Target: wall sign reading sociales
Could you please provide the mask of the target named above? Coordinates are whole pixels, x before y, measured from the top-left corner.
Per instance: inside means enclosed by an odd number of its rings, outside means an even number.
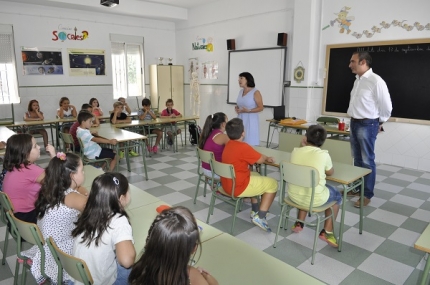
[[[63,42],[66,40],[73,40],[82,41],[88,38],[88,31],[84,30],[78,32],[78,28],[76,27],[70,27],[64,26],[60,24],[58,27],[58,29],[53,31],[52,33],[54,37],[52,39],[53,41],[57,41],[59,40]]]

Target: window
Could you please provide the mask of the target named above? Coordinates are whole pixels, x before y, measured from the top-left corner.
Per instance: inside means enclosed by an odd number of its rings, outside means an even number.
[[[143,37],[116,35],[111,34],[112,62],[113,84],[113,95],[114,99],[121,97],[127,98],[133,96],[144,96],[144,71],[143,48]]]
[[[20,101],[18,90],[17,77],[15,61],[14,45],[13,36],[13,31],[12,26],[8,25],[0,25],[0,104],[4,104],[19,103]]]

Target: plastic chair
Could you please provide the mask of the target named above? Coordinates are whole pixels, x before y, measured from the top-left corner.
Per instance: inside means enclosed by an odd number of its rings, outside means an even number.
[[[62,251],[56,244],[53,238],[49,236],[46,240],[48,246],[57,264],[58,268],[58,280],[62,280],[63,269],[73,278],[77,281],[82,283],[86,285],[90,285],[94,283],[93,279],[87,265],[84,260],[77,258]]]
[[[11,210],[5,213],[8,218],[11,225],[12,230],[15,234],[17,238],[17,258],[15,270],[14,280],[14,284],[16,284],[19,271],[20,264],[19,260],[22,259],[23,269],[21,279],[21,284],[25,285],[26,281],[26,269],[30,269],[32,267],[27,263],[32,261],[31,259],[21,254],[22,248],[22,239],[29,243],[33,245],[37,245],[41,254],[41,273],[44,278],[49,279],[49,277],[44,273],[45,265],[45,258],[44,241],[43,236],[39,228],[36,224],[23,221],[15,217]]]
[[[0,212],[0,218],[3,223],[7,225],[8,223],[8,219],[6,215],[6,212],[11,211],[13,212],[14,210],[13,206],[10,200],[8,195],[5,193],[0,191],[0,203],[1,207]],[[3,252],[2,265],[5,265],[6,255],[9,239],[9,230],[10,229],[6,228],[5,233],[4,243]],[[16,237],[12,231],[11,232],[11,233],[14,239],[16,239]]]
[[[66,144],[69,144],[71,147],[73,154],[75,151],[75,146],[73,138],[71,134],[69,133],[65,133],[61,132],[60,135],[60,137],[63,141],[63,149],[65,153],[66,151]]]
[[[204,162],[209,164],[211,159],[215,159],[213,152],[203,150],[199,148],[196,149],[196,154],[198,161],[198,166],[197,170],[198,178],[197,185],[194,198],[194,204],[196,204],[196,200],[199,190],[200,182],[204,182],[204,190],[203,194],[205,198],[206,196],[206,191],[209,179],[210,180],[212,180],[212,183],[218,183],[219,180],[216,179],[214,182],[212,179],[212,177],[206,176],[203,171],[203,169],[201,163]]]
[[[107,158],[101,159],[91,159],[87,158],[84,154],[84,145],[81,139],[79,137],[78,139],[80,146],[80,155],[84,165],[99,163],[101,162],[102,163],[105,165],[104,171],[109,171],[109,167],[111,159]]]
[[[212,193],[210,205],[207,219],[206,223],[209,223],[209,219],[213,212],[216,199],[219,199],[235,207],[235,210],[233,216],[233,220],[231,230],[231,234],[233,235],[236,218],[237,213],[241,210],[241,205],[244,198],[250,198],[248,197],[236,197],[234,194],[235,185],[236,181],[234,166],[229,164],[218,162],[214,159],[209,160],[212,172],[212,181],[214,181],[214,174],[224,178],[231,179],[233,183],[232,184],[231,194],[226,193],[222,186],[218,187],[217,184],[212,183],[211,187]]]
[[[285,231],[288,227],[288,220],[299,221],[309,226],[316,227],[315,232],[311,264],[314,264],[314,261],[317,241],[320,230],[319,224],[330,218],[331,218],[333,223],[333,233],[335,233],[334,228],[335,219],[334,218],[332,206],[336,204],[336,201],[331,202],[318,207],[314,207],[313,204],[315,192],[315,188],[319,182],[319,174],[318,170],[312,167],[308,166],[299,165],[284,161],[282,161],[280,165],[281,181],[281,189],[279,192],[279,203],[281,207],[281,212],[276,235],[273,247],[276,248],[279,231],[282,226],[282,220],[285,216],[284,227]],[[293,202],[290,198],[285,196],[286,184],[292,184],[307,188],[312,191],[311,198],[309,206],[304,207]],[[300,220],[296,217],[290,215],[290,210],[294,208],[307,211],[309,217],[316,216],[316,222],[308,222]],[[329,207],[331,210],[331,215],[325,217],[324,213]]]

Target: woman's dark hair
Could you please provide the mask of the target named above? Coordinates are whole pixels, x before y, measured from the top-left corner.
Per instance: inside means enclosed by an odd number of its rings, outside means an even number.
[[[89,103],[91,106],[92,108],[92,105],[93,101],[97,101],[97,107],[99,107],[99,103],[97,99],[95,98],[91,98],[89,102]]]
[[[51,159],[45,171],[45,177],[40,190],[38,198],[35,203],[36,212],[39,220],[43,217],[46,211],[59,205],[64,202],[65,196],[64,192],[71,186],[72,182],[71,174],[76,173],[81,161],[80,157],[78,155],[71,153],[67,153],[65,160],[55,157]]]
[[[324,143],[326,139],[327,135],[327,132],[325,128],[319,125],[310,125],[306,133],[306,135],[307,143],[311,144],[317,147],[321,147]]]
[[[210,115],[206,118],[205,123],[202,130],[201,135],[199,139],[199,149],[203,149],[204,145],[210,134],[214,129],[218,129],[220,128],[222,123],[224,123],[226,119],[226,115],[225,114],[221,112],[217,112],[216,114]]]
[[[100,175],[94,179],[88,199],[85,208],[76,223],[75,222],[76,227],[72,232],[72,236],[75,238],[82,234],[83,234],[82,243],[88,246],[94,241],[96,246],[98,246],[104,233],[108,228],[111,220],[116,214],[120,214],[122,216],[128,217],[120,201],[121,195],[126,195],[129,188],[129,184],[127,179],[123,174],[114,172],[108,172]]]
[[[239,77],[244,77],[247,81],[247,86],[250,87],[255,87],[255,82],[253,76],[248,72],[243,72],[239,74]]]
[[[70,101],[68,97],[61,97],[59,103],[60,108],[62,104],[62,103],[67,100],[67,101],[71,102]]]
[[[32,104],[36,102],[36,103],[40,103],[36,100],[35,99],[31,100],[30,100],[28,104],[28,112],[34,111],[32,109]]]
[[[244,127],[242,119],[238,118],[232,118],[226,125],[226,131],[227,135],[231,140],[235,140],[239,139],[244,131]]]
[[[129,278],[129,284],[134,285],[142,284],[149,285],[189,285],[189,281],[188,266],[190,262],[190,257],[200,243],[200,239],[198,227],[195,219],[192,213],[185,207],[178,206],[173,208],[167,209],[162,212],[156,217],[149,230],[148,235],[142,256],[133,266]]]
[[[28,157],[31,151],[33,146],[32,141],[32,136],[29,134],[13,134],[7,141],[6,147],[3,164],[3,168],[8,171],[12,171],[15,169],[21,169],[23,165],[26,169],[30,162],[28,161]]]

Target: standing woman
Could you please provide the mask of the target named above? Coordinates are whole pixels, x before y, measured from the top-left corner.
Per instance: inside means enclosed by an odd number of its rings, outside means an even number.
[[[260,144],[259,137],[259,117],[258,113],[263,110],[263,103],[261,93],[255,88],[255,84],[253,76],[248,72],[244,72],[239,75],[239,85],[242,89],[239,93],[235,110],[238,115],[238,118],[242,119],[244,125],[245,137],[243,141],[247,143],[252,146],[257,146]]]

